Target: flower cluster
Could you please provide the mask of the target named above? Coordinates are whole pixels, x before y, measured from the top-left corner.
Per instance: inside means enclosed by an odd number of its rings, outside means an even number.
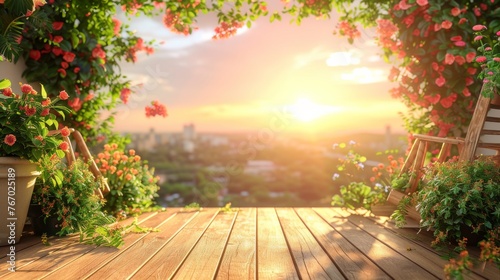
[[[491,22],[491,26],[495,26],[494,13],[495,1],[470,1],[466,3],[453,2],[440,3],[424,0],[414,1],[401,0],[393,2],[381,19],[377,20],[377,29],[378,41],[388,59],[393,55],[396,59],[397,68],[393,68],[390,75],[391,80],[400,83],[397,87],[391,90],[391,95],[401,100],[408,108],[410,113],[404,116],[407,129],[412,132],[443,136],[463,136],[466,132],[483,79],[478,77],[480,66],[476,61],[477,52],[472,44],[474,36],[472,26],[476,23]]]
[[[132,149],[127,152],[121,150],[116,143],[104,145],[104,151],[98,154],[95,161],[100,171],[107,180],[110,187],[110,192],[105,196],[106,202],[104,209],[110,213],[116,215],[122,215],[123,211],[127,212],[133,209],[142,209],[149,207],[153,204],[153,200],[159,187],[156,184],[159,178],[154,176],[154,169],[149,169],[146,161],[141,160],[141,157]]]
[[[488,28],[483,25],[476,25],[472,28],[475,32],[474,42],[479,42],[478,52],[479,54],[475,59],[480,65],[482,70],[479,77],[483,79],[483,94],[488,97],[492,98],[500,86],[500,27],[494,31],[494,35],[490,38],[484,37],[483,32]]]
[[[212,38],[215,40],[228,38],[233,36],[238,32],[236,31],[242,27],[243,27],[243,23],[235,21],[228,23],[224,22],[220,23],[220,25],[215,28],[215,34]]]
[[[1,96],[0,101],[0,156],[16,156],[36,162],[45,155],[51,156],[56,153],[59,157],[64,157],[64,150],[68,150],[68,144],[62,141],[60,135],[51,135],[49,131],[59,129],[55,114],[63,116],[68,112],[65,107],[56,105],[59,100],[64,99],[65,95],[61,92],[60,96],[53,99],[49,98],[43,87],[40,94],[31,86],[27,84],[21,84],[20,87],[22,94],[17,94],[12,91],[9,80],[0,80],[0,92]]]
[[[166,107],[158,101],[156,100],[152,102],[151,101],[151,106],[146,106],[145,109],[146,113],[146,117],[150,117],[161,116],[166,117],[168,116]]]

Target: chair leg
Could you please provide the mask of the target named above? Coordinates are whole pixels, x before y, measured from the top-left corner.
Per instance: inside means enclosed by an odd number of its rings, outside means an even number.
[[[410,178],[409,184],[410,188],[408,192],[408,193],[412,193],[416,191],[418,186],[419,181],[423,174],[422,168],[423,168],[425,160],[425,156],[427,149],[427,142],[421,141],[419,144],[415,161],[413,167],[413,173]]]

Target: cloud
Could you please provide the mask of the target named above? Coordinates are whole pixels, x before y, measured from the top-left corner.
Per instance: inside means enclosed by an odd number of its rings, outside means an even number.
[[[341,79],[347,81],[352,81],[357,83],[364,84],[383,82],[387,82],[387,75],[388,75],[387,71],[382,69],[376,68],[362,67],[355,68],[350,72],[341,74]]]
[[[294,61],[294,67],[297,68],[301,68],[306,66],[312,63],[317,61],[321,61],[328,57],[328,52],[324,51],[322,47],[318,46],[313,49],[307,53],[302,54],[295,56]]]
[[[326,61],[327,66],[334,67],[344,66],[357,65],[361,63],[361,59],[362,55],[360,51],[354,50],[350,50],[346,52],[337,52],[331,53]]]

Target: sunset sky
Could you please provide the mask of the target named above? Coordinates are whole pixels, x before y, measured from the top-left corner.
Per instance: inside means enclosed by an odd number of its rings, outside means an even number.
[[[402,131],[402,123],[397,112],[404,111],[404,106],[389,96],[388,90],[393,86],[387,80],[390,66],[379,57],[380,50],[372,39],[373,31],[365,31],[362,38],[351,45],[344,39],[332,34],[336,21],[308,19],[298,26],[287,21],[269,23],[267,19],[260,20],[249,29],[240,30],[238,35],[229,39],[216,41],[211,39],[216,21],[205,18],[198,23],[199,29],[189,36],[174,35],[163,26],[160,20],[148,19],[135,19],[132,25],[139,35],[147,39],[155,38],[163,42],[152,56],[140,56],[138,63],[124,65],[123,72],[138,84],[144,84],[130,99],[129,104],[120,106],[116,124],[117,130],[131,132],[146,131],[153,127],[157,131],[180,131],[183,124],[194,123],[197,131],[211,132],[254,131],[268,127],[277,116],[286,119],[280,127],[284,132],[345,133],[356,131],[383,132],[387,125],[391,125],[394,131]],[[144,108],[151,100],[158,100],[167,105],[169,116],[165,118],[145,118]]]

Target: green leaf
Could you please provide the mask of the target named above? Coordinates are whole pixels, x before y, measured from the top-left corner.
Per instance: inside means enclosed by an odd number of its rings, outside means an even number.
[[[44,84],[40,84],[41,88],[41,95],[43,98],[47,98],[47,93],[43,85]]]
[[[11,87],[11,83],[10,80],[6,79],[2,79],[1,81],[0,79],[0,89],[4,89],[10,87]]]

